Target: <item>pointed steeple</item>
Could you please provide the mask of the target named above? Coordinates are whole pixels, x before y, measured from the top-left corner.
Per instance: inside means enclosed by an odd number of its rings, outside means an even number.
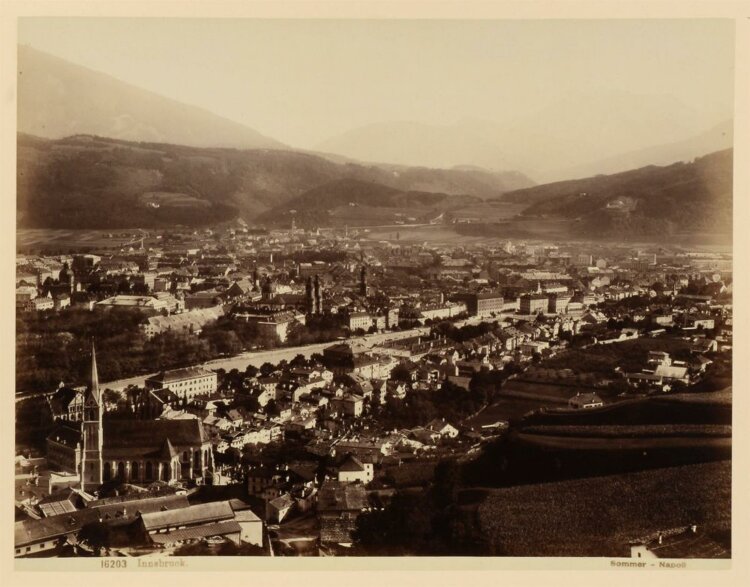
[[[99,386],[98,373],[94,344],[92,340],[91,378],[85,394],[83,414],[83,419],[81,423],[81,430],[83,441],[81,460],[81,489],[86,491],[89,487],[98,488],[103,482],[103,462],[102,458],[103,442],[103,429],[102,425],[103,405],[101,398]]]
[[[91,368],[89,386],[89,395],[97,404],[100,403],[100,395],[98,373],[96,360],[95,345],[92,340]]]

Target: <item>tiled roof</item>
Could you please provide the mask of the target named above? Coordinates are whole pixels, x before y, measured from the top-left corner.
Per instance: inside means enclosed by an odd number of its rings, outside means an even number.
[[[14,542],[16,547],[52,539],[71,534],[76,534],[85,524],[98,521],[98,512],[90,510],[80,510],[73,513],[66,513],[37,520],[32,519],[16,522],[14,530]]]
[[[204,430],[199,420],[195,419],[187,420],[107,420],[103,421],[104,435],[104,453],[115,453],[121,450],[128,450],[145,452],[149,451],[154,452],[161,451],[167,438],[176,449],[185,446],[193,446],[207,442]]]
[[[349,454],[342,463],[339,468],[339,471],[350,472],[360,472],[364,471],[364,466],[361,461],[354,456]]]
[[[278,510],[286,509],[292,507],[294,504],[294,500],[287,493],[276,498],[269,502],[269,505]]]
[[[171,390],[167,388],[155,390],[150,390],[150,394],[159,401],[163,403],[168,403],[178,401],[179,397],[176,393]]]
[[[214,373],[199,367],[189,367],[185,368],[162,372],[150,378],[149,381],[168,383],[213,375]]]
[[[116,519],[121,518],[132,519],[139,515],[147,514],[166,511],[176,511],[189,507],[189,502],[186,496],[182,495],[168,495],[166,496],[156,497],[135,501],[110,504],[96,507],[102,520]]]
[[[352,534],[356,527],[356,519],[349,519],[337,517],[323,516],[320,521],[320,539],[322,543],[347,544],[352,542]]]
[[[155,534],[150,535],[150,539],[155,543],[160,544],[171,544],[179,541],[188,540],[192,540],[214,536],[224,536],[228,534],[241,533],[241,525],[237,522],[233,520],[224,522],[215,523],[176,530],[167,533]]]
[[[49,517],[66,513],[76,512],[76,508],[70,500],[65,500],[43,503],[39,503],[38,506],[40,510],[45,517]]]
[[[47,439],[62,444],[62,445],[75,448],[76,444],[82,443],[81,429],[70,424],[63,423],[54,428],[52,432],[48,435]]]
[[[221,501],[195,505],[175,510],[162,511],[150,513],[144,513],[141,517],[144,526],[147,531],[160,529],[165,527],[206,523],[213,522],[234,517],[234,513],[228,501]]]
[[[161,498],[175,495],[178,489],[165,485],[157,489],[146,491],[139,491],[135,493],[128,493],[99,499],[87,502],[84,507],[98,507],[127,502],[132,502],[157,498]]]
[[[319,492],[318,499],[318,511],[360,511],[368,505],[367,493],[363,486],[356,484],[343,484],[331,479],[325,481]]]

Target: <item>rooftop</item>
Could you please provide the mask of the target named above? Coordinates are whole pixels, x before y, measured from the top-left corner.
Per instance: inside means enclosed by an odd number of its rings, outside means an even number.
[[[146,449],[160,452],[168,440],[173,447],[190,446],[207,442],[207,438],[199,419],[178,420],[104,420],[103,424],[104,434],[104,447],[105,453],[122,449]]]
[[[344,484],[337,481],[328,479],[324,483],[320,489],[318,496],[318,511],[360,511],[367,507],[368,504],[367,493],[363,486],[358,484]]]
[[[142,514],[141,518],[145,529],[149,531],[161,529],[172,526],[203,524],[233,518],[234,513],[228,500],[194,505],[174,510],[161,511]]]
[[[168,371],[164,371],[148,379],[148,381],[163,383],[169,383],[187,380],[214,375],[216,374],[212,371],[209,371],[200,367],[188,367],[186,368],[176,369]]]
[[[166,533],[156,534],[150,535],[150,539],[155,543],[160,544],[171,544],[179,541],[199,539],[214,536],[223,536],[229,534],[240,533],[242,529],[240,525],[237,521],[232,520],[176,530]]]

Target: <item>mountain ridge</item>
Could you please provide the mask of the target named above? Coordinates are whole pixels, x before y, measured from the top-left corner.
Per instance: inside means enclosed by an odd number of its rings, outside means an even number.
[[[186,104],[125,82],[105,73],[82,66],[21,44],[18,48],[18,131],[47,138],[58,139],[78,134],[90,134],[127,140],[165,142],[210,147],[216,146],[254,148],[289,148],[282,143],[262,134],[256,130],[197,106]]]
[[[526,220],[558,218],[574,221],[576,230],[597,236],[650,235],[661,234],[666,237],[675,232],[698,231],[732,234],[733,174],[733,149],[726,149],[698,157],[689,163],[679,162],[664,166],[651,165],[618,173],[549,183],[506,193],[499,197],[501,201],[527,205],[521,214]]]
[[[732,146],[731,133],[719,141],[709,135],[718,126],[728,126],[732,121],[723,121],[708,129],[699,124],[693,111],[670,95],[641,95],[625,92],[614,91],[600,95],[577,94],[564,96],[535,113],[502,122],[486,119],[464,118],[450,124],[435,124],[413,121],[388,121],[368,124],[348,130],[318,143],[316,149],[349,156],[359,160],[408,165],[449,167],[468,165],[478,165],[488,169],[516,169],[542,183],[600,173],[609,173],[653,162],[659,164],[691,158]]]
[[[533,185],[532,181],[515,172],[507,174],[483,171],[386,167],[334,162],[315,154],[291,150],[214,148],[131,141],[86,135],[51,140],[20,133],[18,137],[17,196],[18,223],[20,227],[97,228],[136,226],[159,226],[172,223],[203,224],[238,216],[250,221],[261,214],[310,190],[338,179],[349,178],[378,183],[397,190],[471,195],[477,198],[491,198],[511,189]],[[175,220],[170,219],[169,212],[175,213]]]

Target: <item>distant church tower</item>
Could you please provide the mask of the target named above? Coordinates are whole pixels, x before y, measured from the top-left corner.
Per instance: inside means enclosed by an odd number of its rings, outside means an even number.
[[[368,294],[367,278],[367,274],[366,267],[363,265],[360,272],[360,283],[359,292],[361,296],[366,297]]]
[[[306,309],[309,314],[313,314],[317,313],[317,306],[313,286],[313,282],[311,277],[308,277],[306,284]]]
[[[263,281],[261,292],[263,301],[269,301],[272,297],[274,286],[271,277],[267,276],[264,282]]]
[[[88,491],[97,489],[103,484],[103,463],[102,459],[103,439],[102,417],[103,403],[99,387],[98,373],[94,346],[92,342],[92,356],[90,382],[84,397],[82,428],[83,448],[81,460],[81,490]]]
[[[315,313],[322,315],[323,311],[322,288],[319,276],[316,273],[314,281],[314,301]]]

